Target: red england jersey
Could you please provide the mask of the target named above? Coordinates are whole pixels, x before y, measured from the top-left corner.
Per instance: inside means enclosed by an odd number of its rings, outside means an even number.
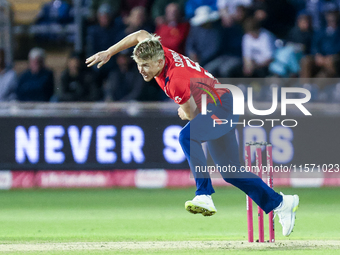
[[[172,99],[178,104],[183,104],[187,102],[192,95],[198,108],[201,109],[201,94],[207,94],[207,103],[211,103],[214,102],[210,95],[214,96],[215,101],[223,94],[228,91],[227,89],[214,89],[214,85],[220,82],[207,71],[201,67],[198,63],[194,62],[187,57],[163,46],[165,58],[165,65],[160,75],[154,78],[158,84],[166,94],[166,95]]]

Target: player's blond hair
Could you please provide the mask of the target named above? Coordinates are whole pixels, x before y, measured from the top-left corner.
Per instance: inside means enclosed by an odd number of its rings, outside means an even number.
[[[164,59],[164,49],[163,51],[162,45],[160,41],[160,37],[155,34],[151,34],[150,37],[139,42],[134,48],[132,57],[134,60],[138,59],[147,60],[151,60],[149,59],[156,61],[160,59]]]

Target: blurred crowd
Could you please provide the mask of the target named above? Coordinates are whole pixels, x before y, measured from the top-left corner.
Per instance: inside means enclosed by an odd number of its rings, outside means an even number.
[[[83,5],[87,8],[85,24],[86,30],[84,38],[85,43],[84,52],[71,52],[60,79],[57,93],[55,93],[53,71],[45,65],[46,51],[41,48],[34,48],[29,52],[27,70],[18,75],[9,67],[4,64],[5,52],[0,49],[0,101],[16,100],[21,101],[50,101],[54,102],[77,101],[127,101],[131,100],[146,101],[161,101],[167,99],[155,82],[146,85],[131,58],[132,50],[126,50],[113,57],[108,64],[104,65],[101,69],[84,67],[84,59],[99,51],[105,50],[129,34],[141,29],[160,35],[162,44],[196,61],[216,77],[242,77],[259,78],[270,77],[335,78],[340,76],[340,31],[339,24],[340,0],[126,0],[83,0]],[[53,0],[43,6],[36,20],[36,24],[49,24],[53,23],[66,24],[74,22],[74,9],[71,1],[61,0]],[[325,82],[324,85],[305,84],[306,87],[314,91],[313,101],[329,101],[327,95],[332,96],[340,90],[339,85]]]

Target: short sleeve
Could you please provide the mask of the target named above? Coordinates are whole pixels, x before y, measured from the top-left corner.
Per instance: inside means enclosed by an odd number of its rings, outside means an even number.
[[[172,79],[169,90],[170,94],[169,96],[178,104],[183,104],[187,102],[190,98],[191,95],[190,90],[190,82],[188,81],[184,81],[187,79],[183,79],[177,78],[176,79]]]

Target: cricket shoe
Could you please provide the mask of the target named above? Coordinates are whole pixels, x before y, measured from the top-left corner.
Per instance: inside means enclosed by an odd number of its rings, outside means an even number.
[[[283,200],[282,204],[279,209],[274,210],[276,216],[276,214],[277,214],[279,218],[279,222],[282,226],[282,232],[284,236],[289,236],[294,228],[296,212],[298,208],[299,202],[299,196],[297,195],[285,195],[281,192],[280,194],[283,196]]]
[[[210,216],[214,215],[217,211],[210,195],[198,195],[192,200],[190,200],[185,203],[185,209],[191,213],[195,214],[200,213],[204,216]]]

